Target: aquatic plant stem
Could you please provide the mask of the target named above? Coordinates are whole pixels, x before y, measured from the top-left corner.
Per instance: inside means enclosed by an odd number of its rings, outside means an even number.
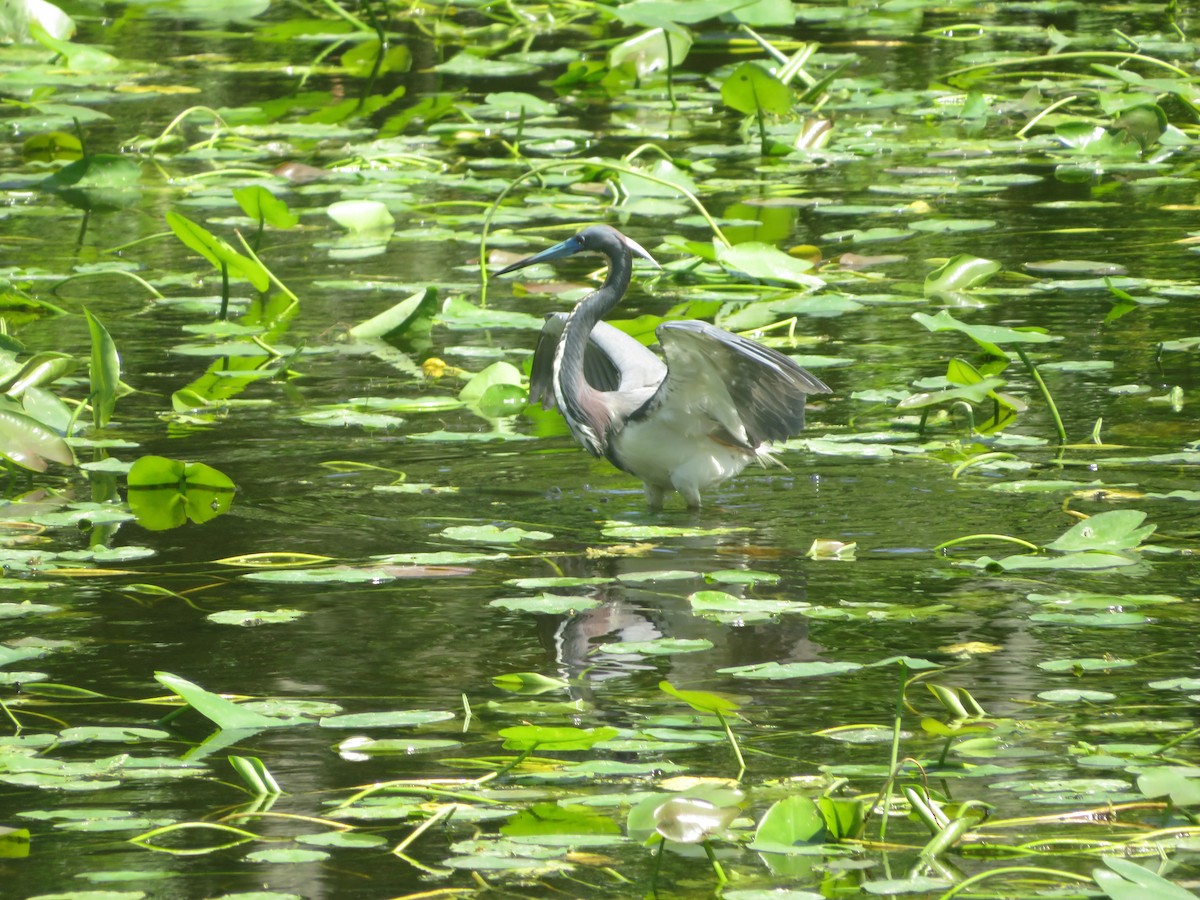
[[[659,838],[658,851],[655,855],[655,863],[651,877],[651,895],[657,899],[658,893],[657,885],[662,866],[663,856],[665,852],[665,842],[659,835],[654,836]]]
[[[1077,99],[1077,95],[1069,95],[1053,102],[1030,119],[1016,134],[1018,138],[1024,140],[1026,133],[1035,127],[1039,121],[1053,112],[1058,109]]]
[[[1077,59],[1106,60],[1115,60],[1119,62],[1139,61],[1147,64],[1161,67],[1182,78],[1191,79],[1191,74],[1184,70],[1159,59],[1141,54],[1116,51],[1074,51],[1044,55],[1001,59],[990,59],[986,62],[971,65],[952,70],[940,79],[947,81],[961,75],[980,70],[992,70],[1014,66],[1025,67],[1039,63],[1054,63]],[[1028,77],[1028,71],[1022,71],[1018,74]]]
[[[974,541],[985,540],[1002,541],[1016,544],[1032,551],[1038,551],[1042,548],[1037,545],[1019,538],[1003,534],[987,533],[978,533],[948,540],[932,548],[933,551],[937,551],[960,544]]]
[[[7,704],[1,701],[0,702],[0,708],[11,722],[13,726],[13,735],[20,735],[22,731],[22,725],[13,714]]]
[[[294,305],[299,303],[299,299],[273,272],[270,268],[263,264],[255,250],[250,247],[239,229],[234,232],[242,247],[250,258],[263,267],[269,279]],[[292,306],[290,306],[275,317],[276,322],[291,311]]]
[[[229,280],[228,265],[224,260],[220,260],[220,269],[222,285],[221,294],[221,304],[218,318],[221,322],[227,320],[230,297],[229,288]]]
[[[164,295],[148,282],[135,273],[120,269],[115,270],[79,273],[65,277],[50,288],[51,293],[57,294],[58,289],[63,285],[76,279],[112,275],[130,278],[154,296],[157,300],[165,300]]]
[[[1015,345],[1014,350],[1030,372],[1050,410],[1059,438],[1060,445],[1065,445],[1068,440],[1062,420],[1056,405],[1038,369],[1021,347]]]
[[[737,740],[722,712],[714,707],[713,711],[717,717],[724,729],[728,740],[732,748],[739,765],[739,770],[735,780],[740,781],[746,770],[746,765]]]
[[[717,878],[719,889],[724,887],[728,883],[728,879],[724,872],[722,867],[716,857],[710,841],[706,839],[702,842],[702,846],[713,868]]]
[[[1016,454],[1005,452],[992,452],[981,454],[974,456],[955,467],[951,475],[952,480],[957,479],[962,472],[969,468],[989,461],[1016,458]]]
[[[203,106],[193,106],[184,110],[177,115],[152,142],[147,151],[148,155],[153,159],[160,145],[180,123],[193,114],[199,112],[207,113],[215,122],[218,127],[210,141],[215,139],[220,130],[227,127],[225,121],[217,111],[209,107]]]
[[[880,818],[880,842],[886,841],[888,819],[887,810],[889,806],[898,765],[900,740],[906,682],[907,664],[899,660],[900,675],[893,720],[892,737],[888,777],[881,791],[883,803]],[[881,799],[877,797],[874,806],[879,809]]]
[[[675,95],[673,85],[674,64],[671,37],[665,26],[662,29],[666,52],[667,74],[667,88],[669,104],[672,110],[678,109],[678,104]]]
[[[984,880],[1000,875],[1009,875],[1017,873],[1039,874],[1079,883],[1093,883],[1092,877],[1066,871],[1032,866],[1014,866],[985,871],[969,877],[955,885],[951,889],[939,896],[936,900],[948,900],[972,885]]]
[[[128,839],[128,842],[151,850],[177,856],[197,856],[240,845],[253,840],[262,840],[261,835],[231,826],[205,822],[181,822],[164,826],[147,831]],[[151,838],[166,834],[186,830],[210,830],[235,835],[235,839],[225,843],[208,847],[187,849],[163,847],[150,842]]]
[[[343,19],[349,23],[359,31],[368,32],[372,31],[371,27],[366,23],[354,16],[340,4],[330,0],[320,0],[321,4],[325,6],[334,15]]]
[[[392,855],[402,855],[412,843],[418,839],[423,833],[438,823],[452,816],[457,807],[451,804],[440,808],[431,816],[419,825],[403,840],[392,849]]]

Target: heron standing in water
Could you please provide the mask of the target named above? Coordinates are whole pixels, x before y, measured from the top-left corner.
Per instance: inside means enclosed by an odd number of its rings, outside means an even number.
[[[574,438],[594,456],[605,456],[613,465],[643,480],[650,507],[660,509],[666,492],[678,490],[692,510],[701,507],[700,493],[740,473],[751,462],[773,462],[768,443],[793,437],[803,429],[806,395],[829,392],[829,387],[786,356],[753,341],[696,320],[668,321],[655,329],[666,363],[635,339],[601,320],[619,303],[630,283],[635,254],[658,265],[642,246],[609,226],[597,225],[499,271],[497,275],[582,252],[602,253],[608,260],[608,273],[601,287],[583,298],[571,312],[549,316],[535,348],[530,379],[530,401],[560,410]]]

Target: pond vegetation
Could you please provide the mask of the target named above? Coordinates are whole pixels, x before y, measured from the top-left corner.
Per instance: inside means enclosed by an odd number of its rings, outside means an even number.
[[[0,881],[19,897],[722,896],[731,900],[903,897],[1190,898],[1200,875],[1197,614],[1197,351],[1197,49],[1190,7],[1177,3],[692,0],[501,2],[146,0],[108,4],[16,0],[0,8],[4,206],[0,207],[0,450],[6,463],[0,616]],[[832,388],[812,400],[806,433],[781,445],[782,468],[751,469],[707,495],[703,511],[647,510],[637,480],[577,451],[558,415],[528,404],[528,365],[545,313],[566,311],[599,282],[585,261],[490,281],[488,275],[595,222],[619,226],[663,265],[639,271],[614,324],[647,344],[664,321],[699,318],[783,352]]]

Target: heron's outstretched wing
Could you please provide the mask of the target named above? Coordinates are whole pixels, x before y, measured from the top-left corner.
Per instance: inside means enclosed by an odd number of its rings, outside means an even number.
[[[668,374],[656,392],[635,415],[651,416],[656,408],[668,405],[693,418],[706,417],[724,429],[726,437],[754,451],[764,442],[787,439],[803,429],[805,400],[808,394],[829,392],[827,385],[781,353],[701,321],[689,320],[664,323],[655,330],[667,358]]]
[[[601,392],[625,392],[657,387],[666,375],[666,367],[658,357],[639,342],[624,332],[604,322],[599,322],[592,331],[584,359],[584,374],[589,385]],[[553,383],[555,355],[568,317],[567,313],[554,313],[547,317],[535,348],[530,375],[530,401],[541,404],[546,410],[557,407]]]

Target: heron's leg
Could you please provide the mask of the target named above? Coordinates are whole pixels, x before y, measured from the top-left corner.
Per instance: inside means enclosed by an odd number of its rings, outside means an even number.
[[[652,511],[659,511],[663,508],[664,494],[664,490],[661,486],[649,484],[648,482],[644,484],[644,492],[648,505]]]

